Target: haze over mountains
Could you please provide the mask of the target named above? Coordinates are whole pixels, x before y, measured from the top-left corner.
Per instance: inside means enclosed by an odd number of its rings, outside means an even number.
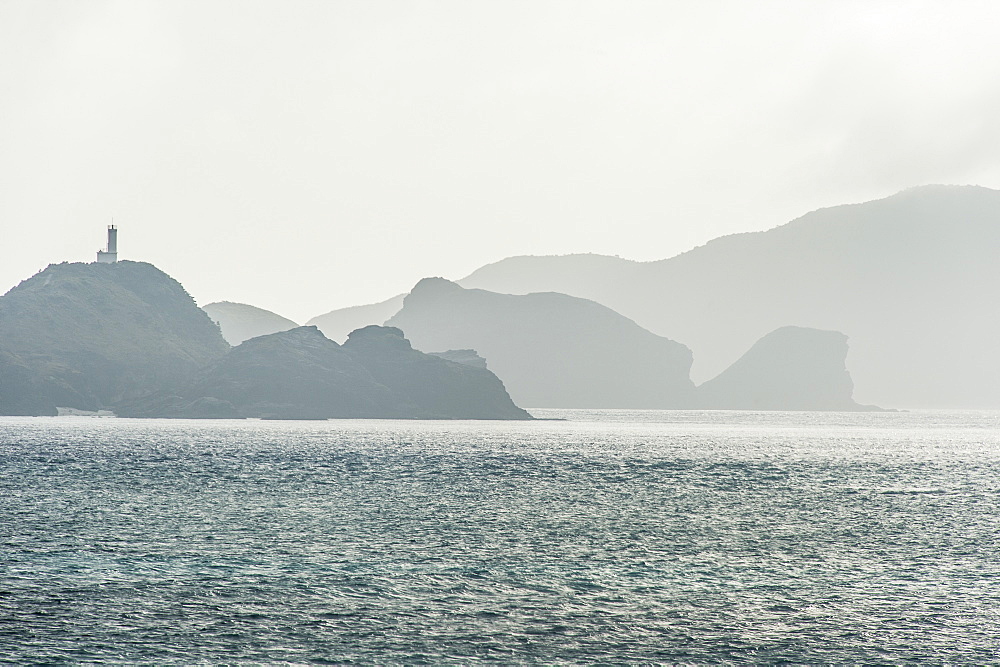
[[[876,409],[853,401],[853,384],[846,366],[847,336],[837,332],[794,327],[779,328],[755,343],[735,364],[713,380],[696,388],[690,378],[691,352],[685,346],[646,331],[633,322],[596,302],[556,293],[509,295],[462,287],[441,278],[429,278],[418,283],[404,301],[404,307],[387,324],[405,328],[415,343],[426,350],[466,347],[475,348],[505,383],[513,399],[523,405],[544,407],[659,409],[842,410]],[[466,349],[472,364],[483,361]],[[454,351],[444,356],[454,358]]]
[[[353,331],[342,346],[327,338],[313,325],[250,337],[231,350],[221,333],[286,327],[287,320],[244,304],[215,304],[200,310],[179,283],[148,263],[124,262],[52,265],[0,298],[0,414],[52,415],[62,410],[83,411],[112,410],[121,417],[321,419],[330,418],[531,419],[511,398],[540,407],[631,408],[861,409],[851,399],[852,385],[844,364],[847,340],[842,334],[789,327],[768,336],[704,392],[690,381],[691,352],[685,346],[648,332],[630,320],[593,301],[556,293],[509,295],[466,289],[441,278],[426,278],[415,286],[391,321],[406,326],[429,354],[413,348],[400,328],[371,325]],[[222,327],[211,321],[207,312],[216,312]],[[509,381],[509,392],[494,369]]]
[[[773,230],[723,237],[670,259],[644,263],[594,255],[510,258],[482,268],[459,282],[462,286],[515,294],[553,290],[598,301],[656,333],[688,345],[694,353],[693,379],[700,382],[718,374],[765,334],[787,325],[839,331],[850,337],[849,365],[859,402],[912,407],[1000,407],[1000,311],[994,306],[1000,285],[1000,191],[971,186],[928,186],[911,189],[881,200],[818,210]]]
[[[689,378],[691,351],[683,345],[651,333],[608,308],[589,300],[556,293],[539,293],[515,296],[479,290],[467,290],[443,278],[428,278],[419,282],[405,299],[403,309],[386,323],[405,331],[416,348],[431,352],[465,348],[474,348],[503,380],[514,401],[522,405],[541,407],[616,408],[690,407],[694,388]]]
[[[414,354],[435,353],[447,361],[496,371],[518,403],[540,407],[753,407],[779,409],[861,409],[857,401],[904,407],[995,407],[1000,405],[1000,316],[992,305],[1000,284],[1000,192],[978,187],[926,186],[880,200],[819,210],[770,231],[727,236],[670,259],[644,263],[597,255],[515,257],[483,267],[459,283],[438,278],[421,280],[411,293],[378,303],[330,312],[312,319],[328,336],[343,340],[351,330],[385,321],[402,329],[399,340],[413,339]],[[91,410],[135,400],[155,388],[174,388],[191,398],[190,374],[220,359],[229,348],[219,331],[237,344],[296,327],[292,321],[253,306],[221,302],[198,309],[179,283],[149,264],[123,261],[116,264],[55,264],[0,297],[0,399],[8,411],[50,414],[56,405]]]
[[[589,299],[606,306],[656,334],[689,346],[694,354],[692,377],[697,384],[717,376],[766,334],[787,325],[843,332],[851,340],[848,362],[861,403],[917,407],[1000,407],[1000,348],[993,343],[1000,334],[1000,315],[991,305],[1000,284],[1000,192],[983,187],[938,185],[912,188],[884,199],[817,210],[769,231],[726,236],[672,258],[644,263],[600,255],[518,256],[487,265],[456,282],[461,286],[514,295],[551,291]],[[357,326],[366,318],[377,324],[396,305],[398,297],[381,303],[337,311],[312,319],[332,336],[343,335],[344,319]]]
[[[344,347],[326,338],[313,326],[252,338],[231,350],[217,326],[176,280],[146,262],[53,264],[0,297],[0,415],[55,415],[62,409],[96,412],[110,409],[123,416],[218,418],[225,417],[298,418],[360,417],[387,418],[531,419],[530,415],[514,405],[500,380],[483,365],[461,363],[413,350],[399,330],[372,326],[353,333]],[[266,311],[238,305],[221,310],[254,321],[276,322]]]

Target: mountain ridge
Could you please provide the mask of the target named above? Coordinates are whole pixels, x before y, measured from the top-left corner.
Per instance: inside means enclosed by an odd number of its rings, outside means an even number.
[[[1000,256],[1000,192],[979,186],[920,186],[877,200],[822,208],[765,231],[727,235],[667,259],[641,263],[605,257],[602,270],[584,274],[572,270],[573,261],[558,257],[513,258],[485,266],[458,282],[464,286],[514,293],[554,290],[601,302],[651,331],[688,344],[695,353],[694,379],[701,382],[720,373],[761,337],[781,326],[791,325],[844,332],[851,336],[850,365],[861,402],[916,407],[1000,407],[1000,356],[991,341],[1000,334],[1000,318],[983,307],[1000,287],[995,257]]]

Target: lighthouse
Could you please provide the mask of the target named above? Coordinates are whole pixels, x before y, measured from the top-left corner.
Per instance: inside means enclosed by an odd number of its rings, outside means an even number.
[[[106,250],[99,250],[97,253],[97,262],[102,263],[115,263],[117,260],[117,230],[115,225],[109,225],[107,235],[107,246]]]

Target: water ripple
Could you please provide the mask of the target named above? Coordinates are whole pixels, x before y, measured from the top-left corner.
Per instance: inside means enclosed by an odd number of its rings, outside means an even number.
[[[882,415],[578,412],[548,413],[570,421],[515,424],[482,422],[210,422],[0,418],[0,659],[11,663],[66,662],[447,663],[492,662],[992,662],[1000,652],[1000,435],[993,413],[925,413]]]

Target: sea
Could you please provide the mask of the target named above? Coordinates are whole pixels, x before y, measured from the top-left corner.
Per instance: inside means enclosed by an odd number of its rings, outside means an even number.
[[[124,663],[133,664],[406,664],[997,663],[1000,659],[1000,412],[831,413],[531,410],[540,421],[185,421],[81,417],[0,419],[0,662],[8,664]]]

